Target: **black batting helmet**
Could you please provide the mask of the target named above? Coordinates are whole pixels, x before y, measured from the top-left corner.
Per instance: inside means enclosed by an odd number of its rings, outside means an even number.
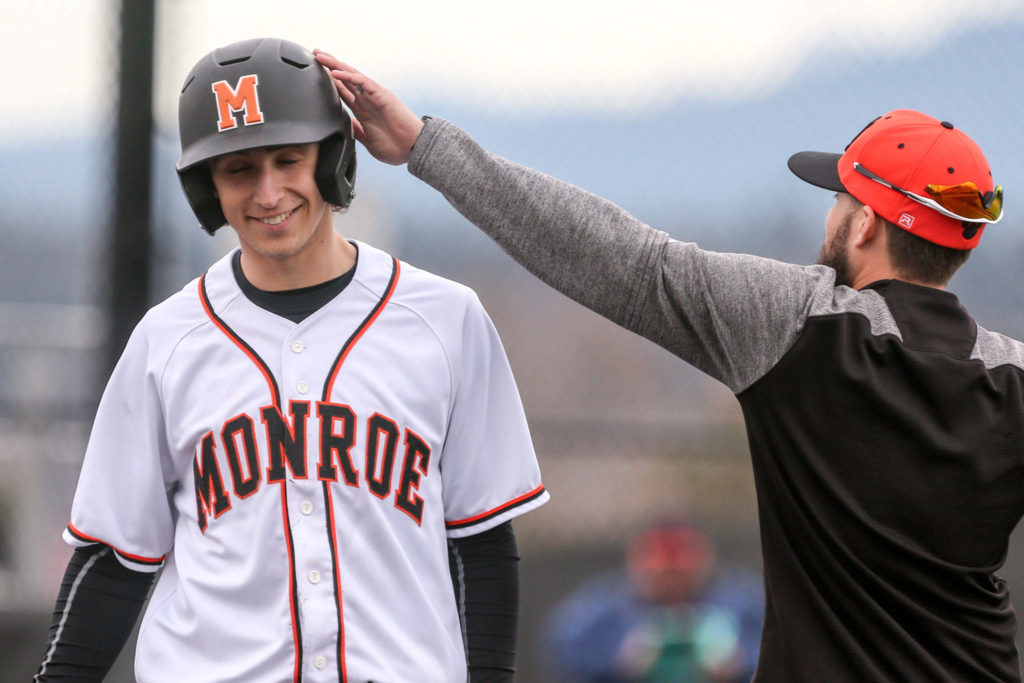
[[[310,51],[293,42],[270,37],[237,42],[214,50],[199,61],[186,78],[179,99],[179,119],[181,155],[176,166],[183,190],[203,229],[212,234],[227,222],[214,189],[207,161],[222,154],[265,146],[320,143],[315,179],[318,189],[326,202],[345,208],[352,201],[356,163],[352,123],[328,74]]]

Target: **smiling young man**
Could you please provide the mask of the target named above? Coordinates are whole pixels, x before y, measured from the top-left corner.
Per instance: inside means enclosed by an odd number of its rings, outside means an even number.
[[[209,162],[209,171],[225,218],[238,235],[243,270],[251,283],[263,290],[285,290],[318,284],[348,271],[356,262],[356,248],[334,229],[331,207],[321,196],[314,178],[318,157],[318,144],[308,143],[300,145],[246,149],[216,157]]]
[[[182,151],[178,169],[182,187],[202,227],[211,233],[228,223],[240,244],[195,281],[148,312],[131,337],[100,401],[64,539],[76,548],[66,572],[37,680],[102,680],[132,629],[157,570],[162,568],[141,627],[134,668],[138,681],[418,681],[509,681],[514,673],[518,596],[516,541],[509,520],[547,501],[520,400],[498,335],[472,290],[402,262],[364,242],[348,241],[334,229],[334,215],[352,202],[355,165],[353,126],[327,73],[307,50],[285,40],[259,39],[230,44],[205,56],[187,77],[178,103]]]
[[[422,121],[384,87],[328,54],[317,53],[360,123],[358,137],[380,160],[407,165],[525,267],[562,293],[661,346],[731,388],[744,413],[757,491],[766,593],[766,614],[756,682],[1019,681],[1022,677],[1015,641],[1016,621],[1007,586],[999,576],[1011,533],[1024,511],[1024,344],[979,326],[945,287],[990,224],[1002,218],[1002,194],[977,143],[952,124],[912,110],[894,110],[875,119],[840,153],[801,152],[788,162],[796,176],[838,194],[828,218],[821,265],[788,264],[751,255],[717,253],[669,237],[599,197],[485,151],[467,133],[436,117]]]

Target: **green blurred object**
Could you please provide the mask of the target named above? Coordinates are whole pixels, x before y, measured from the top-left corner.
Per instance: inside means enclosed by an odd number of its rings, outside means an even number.
[[[653,623],[652,635],[658,640],[652,644],[658,653],[647,672],[640,680],[650,683],[706,683],[717,679],[717,674],[726,672],[736,656],[739,643],[739,625],[727,612],[712,606],[701,606],[681,607],[661,609]]]

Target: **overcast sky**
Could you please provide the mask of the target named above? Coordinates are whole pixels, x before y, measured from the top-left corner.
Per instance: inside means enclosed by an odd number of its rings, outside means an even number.
[[[778,87],[808,60],[831,54],[871,55],[914,50],[982,23],[1024,19],[1024,0],[975,0],[971,3],[949,0],[727,0],[692,2],[688,0],[519,0],[512,2],[465,0],[343,2],[339,0],[160,0],[158,10],[156,113],[161,124],[174,120],[178,87],[191,65],[210,49],[247,37],[274,35],[335,52],[408,99],[431,91],[464,105],[541,113],[555,108],[616,110],[625,117],[687,92],[710,98],[744,98]],[[104,114],[115,60],[117,19],[110,0],[0,0],[0,51],[7,100],[0,110],[1,136],[31,137],[34,124],[68,116],[87,123]]]

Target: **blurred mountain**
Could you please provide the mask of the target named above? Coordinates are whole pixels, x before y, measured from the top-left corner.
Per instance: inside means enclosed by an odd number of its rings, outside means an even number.
[[[567,180],[657,220],[672,223],[672,217],[691,215],[716,218],[715,222],[735,226],[746,223],[755,202],[779,203],[782,196],[808,197],[801,184],[790,175],[784,163],[792,153],[805,149],[841,150],[871,119],[897,107],[919,109],[961,126],[983,147],[997,176],[1006,187],[1024,187],[1020,122],[1024,109],[1024,95],[1007,80],[1007,68],[1024,56],[1024,24],[1012,24],[954,37],[925,52],[906,55],[827,53],[808,63],[781,89],[752,97],[723,95],[713,102],[690,98],[684,93],[656,108],[636,111],[628,118],[617,110],[573,117],[538,112],[537,116],[508,118],[500,110],[463,112],[442,101],[417,103],[416,110],[450,119],[473,134],[489,150]]]
[[[808,63],[783,88],[740,98],[725,92],[714,102],[681,95],[658,106],[623,115],[621,108],[571,115],[539,110],[529,115],[463,109],[452,103],[421,98],[409,102],[416,111],[445,117],[469,131],[489,150],[574,183],[611,200],[676,237],[716,249],[749,251],[771,257],[809,263],[815,257],[830,196],[795,179],[784,166],[789,154],[804,149],[840,150],[866,123],[887,110],[905,107],[920,109],[961,126],[985,148],[997,179],[1009,190],[1009,217],[989,232],[974,259],[985,263],[972,274],[971,264],[955,282],[981,318],[1002,316],[1021,295],[1018,273],[1023,219],[1014,212],[1014,188],[1024,188],[1024,135],[1018,122],[1024,112],[1024,95],[1007,80],[1012,70],[1002,63],[1023,55],[1024,25],[1016,23],[958,35],[924,52],[896,55],[828,52]],[[109,132],[75,135],[66,130],[63,137],[28,143],[9,139],[0,143],[0,165],[7,180],[0,185],[0,197],[6,209],[0,228],[13,247],[0,252],[0,292],[61,299],[93,288],[84,272],[72,287],[55,285],[51,272],[76,273],[84,257],[101,259],[112,194],[107,170],[113,155]],[[401,256],[453,276],[468,272],[521,274],[432,190],[411,178],[404,169],[384,166],[363,153],[356,183],[363,201],[386,209]],[[172,170],[178,152],[173,131],[159,131],[156,137],[155,213],[160,234],[169,241],[158,257],[176,262],[189,274],[204,267],[212,244],[195,227]],[[1013,317],[987,323],[1021,335],[1024,325]],[[56,268],[33,269],[45,261]]]

